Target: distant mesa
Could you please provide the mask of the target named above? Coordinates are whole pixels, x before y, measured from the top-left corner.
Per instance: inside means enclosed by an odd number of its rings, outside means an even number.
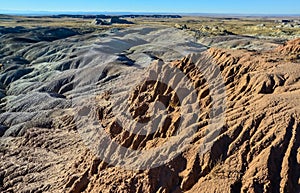
[[[277,23],[300,23],[300,20],[296,20],[284,19],[280,19],[275,21]]]
[[[114,23],[119,24],[133,24],[133,22],[128,21],[124,19],[120,19],[119,17],[112,17],[110,20],[110,21],[113,25]]]
[[[60,14],[58,15],[53,15],[49,17],[51,18],[74,18],[91,19],[98,19],[96,18],[104,19],[108,19],[113,17],[114,16],[104,15],[86,15],[64,14]],[[139,18],[143,17],[150,18],[182,18],[182,16],[178,15],[168,15],[146,14],[148,15],[140,14],[130,14],[128,15],[118,15],[119,18]],[[44,16],[32,16],[34,18],[36,17],[39,18]],[[48,17],[50,16],[46,16]]]

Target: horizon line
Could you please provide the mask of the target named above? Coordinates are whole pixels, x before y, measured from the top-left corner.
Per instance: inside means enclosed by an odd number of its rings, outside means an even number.
[[[76,11],[72,10],[66,11],[67,10],[62,11],[40,10],[42,11],[28,10],[1,10],[0,8],[0,15],[3,14],[7,14],[12,15],[16,14],[17,15],[25,15],[27,16],[31,14],[36,15],[34,14],[42,15],[47,13],[47,15],[43,15],[48,17],[48,14],[55,15],[60,14],[71,14],[69,15],[76,14],[89,14],[93,15],[100,14],[146,14],[144,15],[151,14],[162,14],[162,15],[166,14],[187,16],[196,15],[220,15],[241,16],[300,16],[300,13],[233,13],[223,12],[225,13],[217,12],[216,13],[210,12],[163,12],[139,11]]]

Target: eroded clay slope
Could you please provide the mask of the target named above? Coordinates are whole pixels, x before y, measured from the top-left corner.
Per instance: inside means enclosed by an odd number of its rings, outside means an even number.
[[[97,167],[96,172],[91,169],[85,191],[90,192],[104,191],[119,192],[295,192],[299,191],[299,172],[299,152],[299,108],[299,82],[300,68],[299,63],[288,60],[288,55],[276,51],[260,53],[244,51],[235,51],[215,49],[210,49],[209,51],[199,56],[219,65],[225,82],[227,97],[226,121],[210,151],[203,155],[199,155],[204,130],[208,127],[210,106],[211,102],[208,87],[202,74],[194,65],[192,56],[171,64],[181,70],[194,84],[197,91],[199,105],[204,111],[199,117],[199,127],[189,147],[171,162],[163,166],[149,170],[136,172],[122,170],[96,159]],[[101,108],[101,119],[107,132],[121,144],[126,147],[134,149],[146,149],[160,146],[173,136],[178,122],[178,104],[172,90],[165,85],[155,82],[145,81],[135,89],[128,100],[133,117],[141,121],[147,118],[148,109],[155,100],[159,100],[167,106],[168,116],[161,128],[151,135],[143,136],[137,136],[129,133],[116,123],[109,106]],[[78,186],[73,186],[72,192],[76,192]],[[113,95],[106,100],[113,100]],[[159,72],[165,72],[162,67]]]

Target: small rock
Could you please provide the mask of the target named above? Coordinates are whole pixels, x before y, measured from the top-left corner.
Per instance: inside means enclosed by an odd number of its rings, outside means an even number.
[[[257,27],[265,27],[266,25],[262,23],[263,24],[258,24]]]
[[[188,26],[187,28],[186,24],[181,25],[179,24],[175,24],[175,26],[176,28],[181,30],[188,29]]]

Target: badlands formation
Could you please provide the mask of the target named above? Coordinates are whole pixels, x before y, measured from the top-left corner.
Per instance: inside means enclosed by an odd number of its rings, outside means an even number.
[[[181,193],[237,192],[270,193],[300,193],[300,43],[299,34],[290,35],[283,30],[274,35],[241,34],[219,27],[196,26],[195,21],[186,24],[168,25],[161,22],[162,18],[155,18],[147,24],[133,19],[130,26],[93,27],[83,30],[79,28],[50,26],[34,27],[30,26],[20,27],[0,26],[0,61],[1,65],[0,84],[0,192],[67,192],[71,193],[90,192],[118,192]],[[266,29],[269,24],[254,27]],[[88,19],[86,29],[92,24]]]

